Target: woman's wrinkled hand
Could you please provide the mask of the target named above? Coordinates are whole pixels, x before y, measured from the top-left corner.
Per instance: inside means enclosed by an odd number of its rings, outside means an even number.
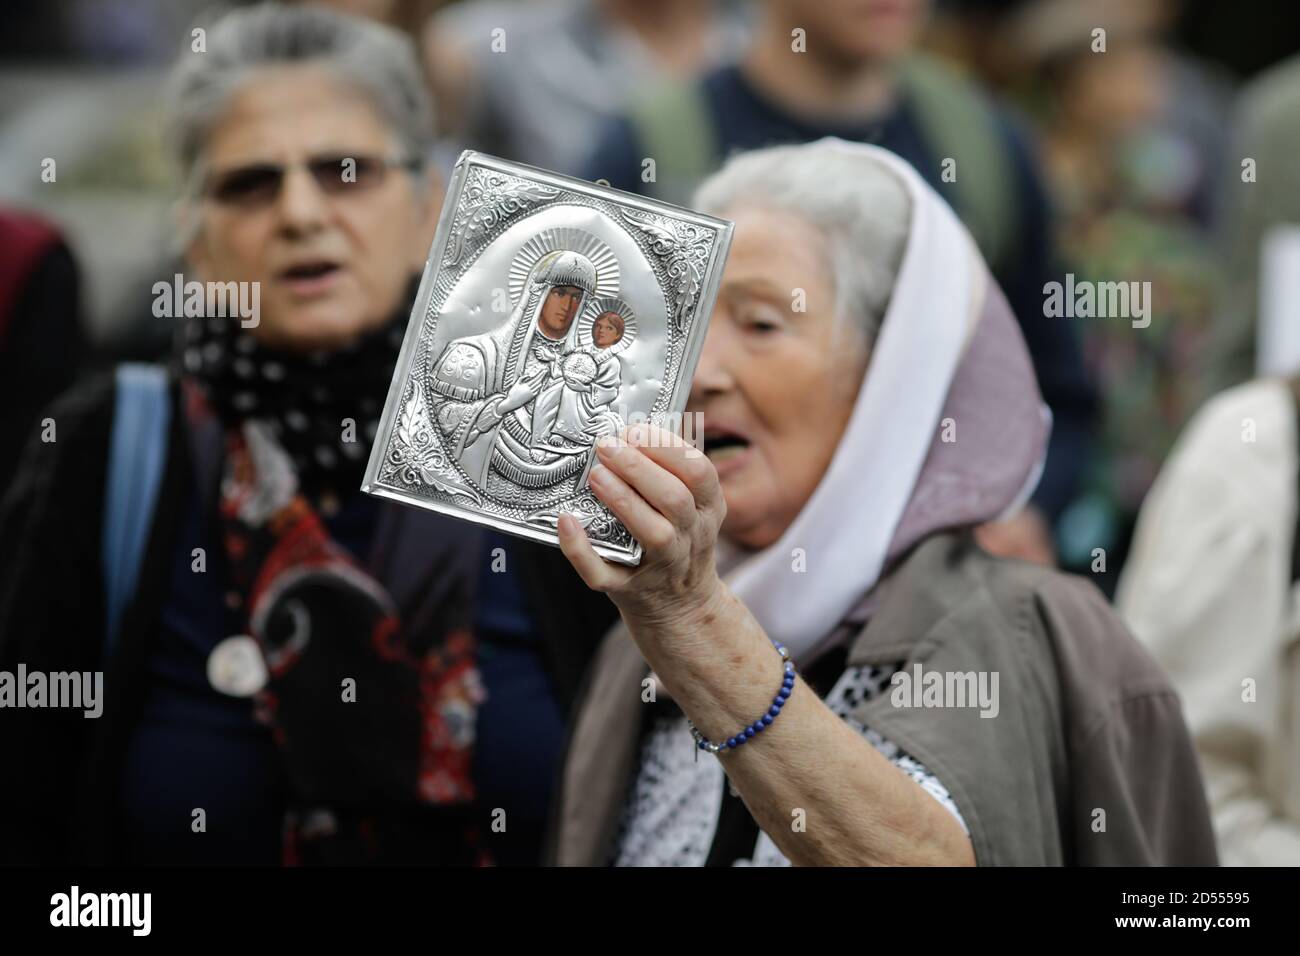
[[[596,553],[577,519],[562,514],[558,526],[561,549],[590,588],[609,594],[630,626],[687,623],[709,613],[709,608],[724,598],[725,588],[715,572],[715,545],[726,507],[716,470],[707,457],[680,437],[656,426],[639,424],[597,443],[597,463],[592,469],[589,482],[594,493],[644,547],[640,565],[632,568],[606,562]]]

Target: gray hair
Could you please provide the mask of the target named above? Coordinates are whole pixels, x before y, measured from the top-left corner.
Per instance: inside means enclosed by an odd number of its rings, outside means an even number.
[[[770,147],[737,154],[698,188],[694,200],[695,209],[716,215],[742,206],[757,206],[800,215],[823,234],[829,251],[836,292],[836,318],[854,321],[870,342],[875,338],[889,300],[910,229],[911,200],[902,181],[885,165],[868,156],[851,154],[833,142],[821,141],[808,144]]]
[[[319,65],[370,100],[399,141],[407,159],[423,164],[433,140],[433,108],[413,45],[405,36],[389,27],[317,7],[266,3],[226,14],[206,31],[205,52],[191,51],[189,43],[174,66],[170,83],[169,135],[188,189],[194,189],[209,135],[231,100],[256,71],[267,67]]]

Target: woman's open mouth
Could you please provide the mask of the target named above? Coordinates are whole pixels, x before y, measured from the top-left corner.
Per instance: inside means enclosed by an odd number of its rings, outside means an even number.
[[[330,291],[342,273],[342,267],[334,261],[323,259],[303,260],[279,272],[277,279],[287,286],[293,294],[300,296],[314,296]]]
[[[721,476],[742,466],[747,457],[751,447],[749,440],[739,434],[727,429],[706,428],[703,437],[703,451],[713,464]]]

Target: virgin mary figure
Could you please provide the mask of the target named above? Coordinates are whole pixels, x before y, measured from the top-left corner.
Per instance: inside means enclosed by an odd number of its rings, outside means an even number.
[[[428,384],[438,402],[434,416],[451,452],[468,478],[485,490],[495,461],[499,468],[517,455],[501,455],[517,442],[506,442],[502,424],[513,417],[526,438],[531,406],[543,383],[550,377],[555,361],[576,345],[574,321],[587,299],[609,283],[610,276],[601,276],[592,258],[570,249],[556,249],[540,255],[528,270],[517,303],[507,321],[494,330],[453,340],[434,363]],[[531,458],[506,468],[508,480],[519,481],[518,469],[537,472],[538,485],[546,483],[548,461]]]

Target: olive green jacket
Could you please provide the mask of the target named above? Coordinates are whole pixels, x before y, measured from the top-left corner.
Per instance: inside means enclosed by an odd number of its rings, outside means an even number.
[[[967,533],[943,533],[927,538],[904,558],[878,587],[874,613],[850,646],[848,666],[904,663],[905,672],[998,672],[997,716],[981,717],[979,708],[895,706],[896,693],[883,693],[862,703],[852,715],[916,758],[947,787],[967,825],[979,865],[1215,865],[1217,858],[1201,777],[1177,697],[1164,675],[1122,625],[1101,594],[1086,580],[1027,564],[991,558],[977,548]],[[605,637],[576,708],[551,827],[550,860],[561,865],[600,865],[610,860],[620,812],[637,767],[645,663],[620,623]]]

